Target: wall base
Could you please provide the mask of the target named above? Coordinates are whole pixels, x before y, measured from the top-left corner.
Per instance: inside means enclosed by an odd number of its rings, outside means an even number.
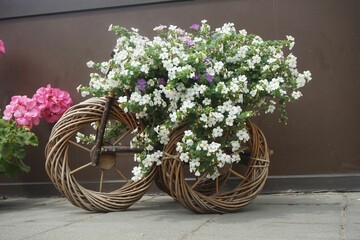
[[[261,193],[264,194],[268,194],[288,192],[311,192],[334,191],[360,191],[360,174],[328,174],[324,175],[303,175],[281,176],[269,176]],[[4,183],[0,184],[0,197],[43,197],[60,196],[59,192],[56,190],[51,182],[44,182],[42,183]],[[150,187],[149,193],[158,193],[160,192],[154,184]],[[98,185],[98,183],[87,183],[90,184]]]

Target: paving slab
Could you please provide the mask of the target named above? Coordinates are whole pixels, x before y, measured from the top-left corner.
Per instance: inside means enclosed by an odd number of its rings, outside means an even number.
[[[117,239],[149,239],[202,240],[222,239],[231,240],[235,239],[268,240],[302,239],[360,240],[360,192],[354,193],[313,193],[309,194],[295,193],[260,195],[250,205],[235,213],[223,214],[197,214],[185,209],[170,197],[165,195],[145,195],[141,200],[126,211],[109,213],[92,213],[73,206],[65,198],[11,198],[4,200],[0,200],[0,240],[53,240],[62,239],[92,240],[104,239],[108,240]]]

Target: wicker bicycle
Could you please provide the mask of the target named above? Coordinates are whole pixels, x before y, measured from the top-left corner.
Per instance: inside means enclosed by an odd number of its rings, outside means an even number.
[[[164,154],[162,166],[152,168],[148,175],[139,181],[131,181],[130,171],[127,166],[119,167],[117,163],[126,161],[131,153],[140,152],[144,149],[116,145],[121,141],[129,137],[128,135],[135,129],[141,129],[145,127],[130,113],[125,113],[116,102],[114,95],[106,98],[92,98],[70,108],[54,126],[45,150],[46,160],[45,166],[47,173],[59,192],[74,205],[87,210],[104,212],[125,210],[140,199],[146,193],[154,179],[157,186],[163,191],[167,193],[183,206],[195,212],[202,213],[220,213],[236,211],[250,203],[259,193],[264,185],[268,173],[269,159],[269,152],[265,138],[260,129],[252,121],[247,121],[247,127],[250,134],[250,139],[241,154],[243,160],[238,164],[227,165],[222,168],[218,177],[214,180],[207,178],[205,173],[195,179],[187,173],[188,169],[185,163],[181,162],[176,151],[176,144],[182,137],[187,127],[186,123],[176,128],[170,135],[170,141],[163,149]],[[106,124],[110,121],[117,121],[126,126],[127,131],[118,138],[114,145],[106,145],[103,141]],[[78,131],[85,129],[94,122],[98,122],[99,126],[96,133],[96,140],[94,145],[90,147],[79,144],[74,140]],[[92,182],[99,185],[97,189],[91,188],[89,182],[81,181],[81,172],[90,169],[94,169],[100,172],[98,181]],[[123,180],[109,181],[116,185],[115,189],[105,189],[104,184],[105,173],[112,171]],[[80,164],[80,158],[86,158],[85,162]],[[85,155],[78,152],[84,151]]]

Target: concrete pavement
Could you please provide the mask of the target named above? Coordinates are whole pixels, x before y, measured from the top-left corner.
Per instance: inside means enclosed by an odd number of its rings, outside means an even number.
[[[360,240],[360,192],[328,193],[294,193],[263,195],[258,196],[253,203],[236,213],[224,214],[195,214],[185,209],[168,196],[164,195],[146,195],[127,211],[111,213],[92,213],[73,206],[64,198],[11,198],[4,200],[0,200],[0,240],[70,240],[75,239],[79,240],[142,239],[210,240],[215,239],[288,240],[299,239]]]

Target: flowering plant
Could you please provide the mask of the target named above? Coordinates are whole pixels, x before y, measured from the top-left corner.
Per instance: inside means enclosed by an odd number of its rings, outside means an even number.
[[[38,146],[38,140],[35,134],[26,127],[19,127],[14,120],[8,121],[0,118],[0,173],[4,173],[7,177],[14,177],[21,171],[28,172],[30,171],[30,167],[26,165],[23,161],[26,153],[24,147],[28,145],[33,146]]]
[[[3,117],[0,121],[0,172],[4,172],[7,176],[14,177],[21,171],[29,172],[30,168],[23,161],[25,154],[24,147],[28,145],[34,146],[38,146],[38,140],[35,134],[30,131],[34,125],[38,125],[40,121],[40,118],[44,118],[47,122],[52,123],[57,121],[65,111],[72,104],[72,100],[67,92],[47,85],[47,88],[40,87],[31,99],[26,96],[13,96],[9,105],[6,106]]]
[[[0,54],[4,54],[5,52],[5,48],[4,43],[0,38]]]
[[[34,95],[33,98],[36,102],[41,112],[41,117],[46,121],[50,123],[54,123],[54,122],[58,121],[65,111],[69,108],[72,103],[72,100],[68,92],[60,90],[59,88],[52,88],[49,83],[46,88],[44,87],[39,88]]]
[[[287,47],[291,50],[294,45],[294,38],[288,35],[286,40],[265,41],[257,35],[249,34],[244,30],[237,31],[232,23],[227,23],[213,31],[204,19],[201,24],[191,25],[189,33],[173,25],[167,26],[162,25],[154,28],[156,35],[152,40],[139,34],[137,28],[129,30],[112,24],[108,30],[114,31],[118,37],[111,60],[99,63],[89,62],[88,66],[97,70],[97,73],[91,73],[89,85],[80,88],[82,95],[104,96],[111,92],[115,93],[122,108],[126,111],[132,112],[146,124],[144,132],[138,132],[132,140],[131,145],[145,147],[145,151],[135,156],[135,160],[139,162],[139,166],[134,168],[134,180],[141,179],[154,163],[161,164],[163,153],[154,146],[165,146],[169,141],[169,133],[181,124],[186,124],[188,129],[177,146],[181,161],[189,164],[190,171],[197,176],[204,172],[208,172],[208,177],[215,178],[219,175],[219,169],[226,164],[240,161],[241,145],[250,139],[246,127],[246,119],[261,113],[272,113],[278,107],[281,121],[286,120],[285,106],[289,102],[297,99],[303,95],[298,89],[312,79],[309,70],[301,73],[297,70],[297,58],[291,53],[285,54],[282,48]]]

